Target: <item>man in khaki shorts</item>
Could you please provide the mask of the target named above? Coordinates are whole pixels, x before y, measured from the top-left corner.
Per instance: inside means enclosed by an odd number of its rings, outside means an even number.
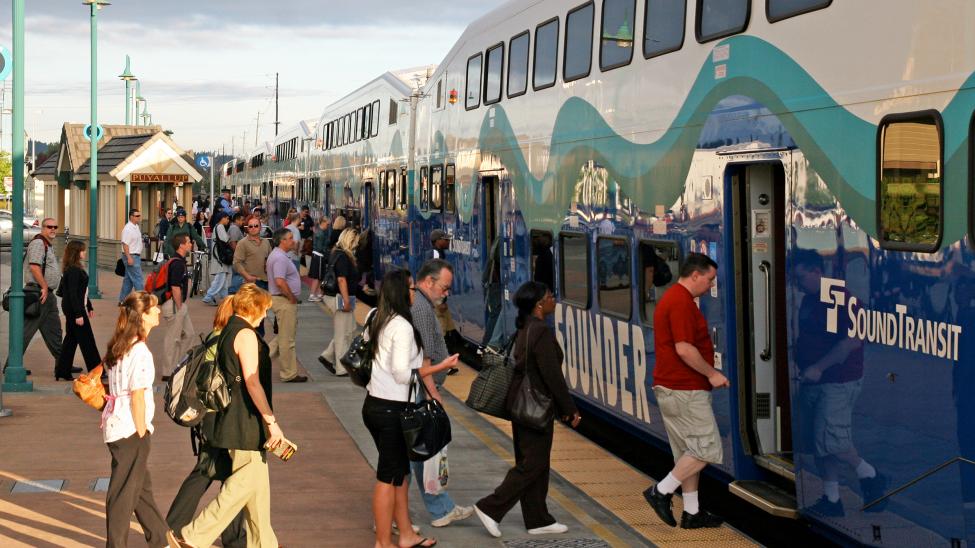
[[[656,356],[653,390],[662,416],[676,465],[663,480],[644,491],[643,495],[661,520],[674,528],[677,524],[672,511],[672,496],[678,487],[682,488],[684,511],[681,518],[681,528],[689,529],[719,527],[724,520],[700,508],[698,494],[700,472],[709,464],[720,464],[722,460],[722,446],[711,403],[711,389],[730,387],[728,379],[714,368],[714,351],[706,320],[694,300],[710,291],[716,277],[717,264],[705,254],[689,253],[681,267],[679,280],[662,297],[654,311],[654,337]]]

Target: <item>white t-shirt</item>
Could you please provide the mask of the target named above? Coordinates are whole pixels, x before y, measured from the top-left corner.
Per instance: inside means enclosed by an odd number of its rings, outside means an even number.
[[[131,222],[127,222],[124,227],[121,236],[121,242],[128,246],[130,255],[140,256],[143,250],[143,243],[141,230],[138,225]]]
[[[148,432],[153,433],[152,419],[154,414],[154,402],[152,386],[155,376],[153,356],[146,344],[140,341],[135,344],[115,366],[108,369],[109,394],[116,397],[111,409],[108,404],[103,412],[103,432],[104,442],[108,443],[129,437],[137,431],[132,415],[131,400],[131,391],[144,389],[143,395],[145,399],[145,421]]]
[[[421,367],[423,360],[423,354],[416,345],[413,328],[407,320],[400,316],[394,316],[381,331],[373,364],[371,378],[367,388],[368,393],[374,397],[388,400],[405,402],[409,400],[409,387],[412,370]]]

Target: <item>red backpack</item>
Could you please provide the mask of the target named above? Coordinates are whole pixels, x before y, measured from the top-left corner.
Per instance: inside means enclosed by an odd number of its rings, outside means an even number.
[[[161,265],[156,271],[149,274],[145,280],[144,290],[153,294],[157,297],[160,305],[169,300],[172,296],[171,288],[168,283],[168,271],[171,264],[176,258],[170,258]]]

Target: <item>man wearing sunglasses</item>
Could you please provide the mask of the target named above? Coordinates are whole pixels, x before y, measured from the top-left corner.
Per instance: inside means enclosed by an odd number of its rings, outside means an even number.
[[[141,229],[139,225],[141,218],[141,212],[134,208],[129,211],[129,221],[123,229],[121,235],[122,257],[125,267],[125,275],[118,300],[120,304],[130,292],[143,289],[144,282],[141,264],[141,255],[143,251],[143,243]]]
[[[52,244],[57,234],[58,225],[56,219],[46,218],[41,222],[41,232],[30,241],[25,254],[23,278],[27,286],[34,286],[40,289],[40,311],[37,316],[24,316],[23,337],[23,349],[25,353],[31,341],[39,329],[45,344],[57,363],[61,353],[62,339],[62,332],[57,299],[54,294],[61,280],[61,268]],[[80,373],[82,369],[72,366],[72,373]],[[28,303],[25,295],[25,308]],[[29,369],[26,374],[32,374]]]
[[[234,271],[241,275],[246,283],[254,283],[263,289],[268,290],[268,279],[266,269],[266,263],[272,249],[269,241],[261,238],[262,223],[258,215],[249,215],[244,225],[246,237],[238,242],[235,249],[233,264]],[[257,330],[260,335],[264,335],[263,324]]]

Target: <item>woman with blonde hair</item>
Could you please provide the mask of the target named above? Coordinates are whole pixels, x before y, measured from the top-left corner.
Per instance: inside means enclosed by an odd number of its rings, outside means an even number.
[[[209,443],[211,447],[228,449],[232,462],[232,472],[223,485],[218,496],[207,505],[193,521],[181,529],[181,546],[208,547],[243,509],[248,546],[277,547],[278,543],[270,522],[270,492],[266,450],[273,450],[283,441],[284,435],[272,411],[272,391],[271,362],[268,346],[255,332],[255,327],[261,324],[271,304],[270,294],[251,283],[246,283],[232,296],[224,300],[217,310],[214,327],[221,330],[217,353],[219,366],[227,379],[240,379],[230,381],[231,402],[228,408],[216,415]]]
[[[356,267],[355,252],[358,242],[358,232],[353,228],[345,228],[339,237],[338,241],[329,258],[329,268],[334,269],[339,292],[322,299],[333,312],[333,339],[319,357],[320,363],[339,377],[349,374],[339,364],[339,360],[347,351],[356,330],[356,323],[354,314],[355,304],[355,292],[360,275]]]
[[[102,418],[103,436],[111,454],[111,475],[106,497],[107,547],[126,546],[133,511],[143,530],[147,544],[152,548],[174,544],[175,539],[154,502],[151,479],[147,466],[153,429],[154,402],[152,388],[155,375],[153,357],[146,343],[150,330],[159,324],[160,311],[157,298],[149,292],[140,291],[129,294],[122,303],[114,332],[104,358],[104,364],[108,371],[108,395]]]
[[[102,362],[93,333],[90,320],[93,315],[93,308],[88,296],[88,276],[83,266],[86,255],[86,245],[83,241],[73,240],[66,245],[62,262],[63,274],[57,294],[62,297],[61,307],[65,320],[65,332],[62,344],[62,349],[55,366],[55,380],[73,380],[73,362],[76,350],[80,346],[87,370],[90,371]]]

